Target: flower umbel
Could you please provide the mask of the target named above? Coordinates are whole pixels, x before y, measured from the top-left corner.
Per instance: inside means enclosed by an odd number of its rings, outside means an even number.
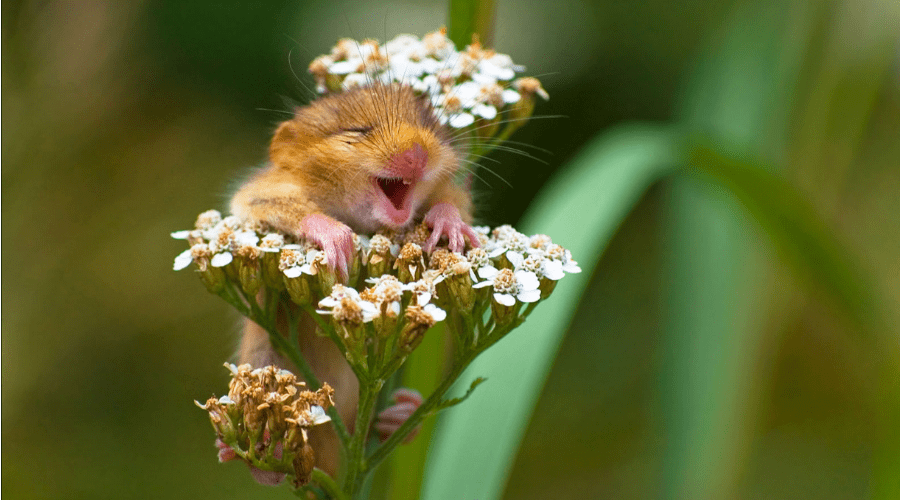
[[[291,372],[272,366],[254,369],[249,365],[225,364],[232,376],[228,394],[219,398],[212,397],[204,404],[196,403],[198,407],[207,411],[216,433],[220,460],[241,459],[250,465],[256,479],[273,484],[279,482],[286,476],[292,476],[295,486],[306,485],[315,463],[314,453],[308,442],[308,431],[314,426],[331,421],[324,411],[333,405],[334,390],[326,383],[318,391],[309,391]]]

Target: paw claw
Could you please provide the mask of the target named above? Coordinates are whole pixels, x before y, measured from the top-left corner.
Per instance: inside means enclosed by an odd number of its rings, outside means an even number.
[[[464,250],[467,238],[473,247],[479,246],[477,235],[462,219],[458,209],[449,203],[438,203],[431,208],[423,221],[432,228],[432,233],[425,245],[424,249],[427,253],[433,251],[442,236],[446,235],[448,239],[448,245],[451,251],[460,252]]]
[[[346,281],[348,277],[349,264],[353,257],[354,246],[353,241],[353,231],[346,225],[332,218],[320,213],[314,213],[302,218],[300,232],[302,236],[316,243],[326,255],[329,265],[335,272],[341,281]]]

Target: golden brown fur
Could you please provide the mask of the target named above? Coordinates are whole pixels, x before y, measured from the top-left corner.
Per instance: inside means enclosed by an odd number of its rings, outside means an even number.
[[[302,219],[311,214],[325,214],[358,232],[369,233],[392,224],[378,217],[373,177],[398,175],[392,167],[392,159],[417,144],[427,153],[427,166],[410,193],[413,214],[404,225],[411,224],[437,203],[448,203],[457,208],[463,221],[470,224],[472,207],[469,194],[451,182],[460,164],[459,153],[451,146],[449,132],[439,124],[429,103],[416,95],[408,87],[379,85],[321,98],[296,111],[296,117],[279,125],[270,145],[270,164],[241,187],[232,200],[231,211],[237,215],[266,223],[271,227],[290,234],[305,236]],[[318,377],[335,387],[336,406],[347,426],[352,428],[357,402],[357,381],[336,347],[327,340],[315,335],[312,320],[303,318],[300,339],[301,349]],[[283,366],[290,366],[272,350],[266,332],[249,320],[245,328],[240,351],[240,362],[258,366],[274,363]],[[337,438],[332,429],[316,430],[312,437],[319,467],[333,474],[337,467]]]
[[[370,177],[386,174],[385,167],[394,155],[406,150],[414,143],[420,144],[429,154],[427,173],[415,189],[418,212],[440,202],[448,202],[457,207],[466,222],[470,222],[472,207],[469,195],[451,181],[461,163],[457,152],[449,143],[449,133],[438,122],[429,103],[416,95],[409,87],[378,85],[321,98],[297,110],[295,118],[279,125],[270,147],[270,165],[254,177],[237,192],[232,201],[231,209],[234,214],[265,222],[279,230],[296,234],[299,220],[310,213],[324,213],[342,222],[358,232],[371,233],[386,225],[373,217],[369,199],[374,188],[369,181]]]

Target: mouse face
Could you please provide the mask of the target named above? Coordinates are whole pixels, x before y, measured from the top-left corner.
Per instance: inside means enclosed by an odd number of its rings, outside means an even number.
[[[430,103],[407,86],[377,84],[321,98],[298,110],[294,119],[282,124],[276,133],[270,149],[271,161],[275,167],[291,173],[308,190],[310,197],[330,215],[359,231],[373,231],[383,227],[395,229],[410,224],[421,207],[440,184],[451,182],[460,164],[460,154],[452,147],[450,134],[439,122]]]

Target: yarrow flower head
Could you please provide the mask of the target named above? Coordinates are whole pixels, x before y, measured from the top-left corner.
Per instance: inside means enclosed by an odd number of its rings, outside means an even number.
[[[480,288],[488,286],[492,286],[494,291],[493,296],[494,300],[498,303],[509,307],[514,306],[517,300],[524,303],[530,303],[540,300],[539,280],[533,272],[521,270],[515,272],[509,269],[504,268],[498,272],[495,276],[482,282],[475,284],[473,288]]]
[[[318,391],[311,391],[289,371],[273,366],[254,368],[247,364],[237,366],[225,363],[232,376],[228,394],[217,398],[213,396],[203,404],[195,401],[196,405],[207,412],[216,432],[220,461],[239,459],[245,461],[260,481],[270,484],[278,483],[287,475],[293,475],[295,486],[306,484],[315,464],[315,456],[308,439],[308,432],[312,427],[331,421],[325,411],[334,404],[334,390],[326,383]]]
[[[331,314],[337,322],[344,324],[361,325],[359,324],[370,322],[379,315],[378,308],[371,302],[362,299],[356,290],[340,284],[335,284],[330,295],[322,299],[318,304],[321,309],[317,311],[321,314]]]
[[[399,35],[382,46],[377,41],[369,39],[358,42],[351,39],[340,39],[328,54],[320,56],[310,64],[309,71],[315,78],[317,91],[321,93],[337,92],[374,84],[402,83],[429,97],[441,122],[456,128],[466,128],[478,121],[494,121],[501,112],[515,110],[522,115],[517,103],[531,99],[533,109],[533,96],[538,95],[545,100],[549,98],[536,78],[514,78],[526,68],[514,63],[510,56],[483,47],[477,37],[460,52],[447,36],[447,30],[443,28],[427,34],[421,39],[411,35]]]

